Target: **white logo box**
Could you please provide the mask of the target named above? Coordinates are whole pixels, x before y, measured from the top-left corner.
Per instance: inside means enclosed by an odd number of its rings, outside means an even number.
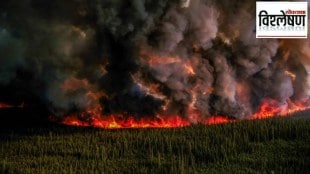
[[[256,1],[256,38],[307,38],[308,34],[308,2],[299,2],[277,1]],[[268,24],[269,25],[263,25]]]

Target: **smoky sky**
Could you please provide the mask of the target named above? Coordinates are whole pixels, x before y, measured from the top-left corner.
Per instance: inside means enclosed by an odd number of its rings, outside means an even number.
[[[52,115],[62,117],[73,112],[82,112],[100,107],[101,115],[120,114],[138,117],[146,116],[151,117],[157,114],[166,115],[180,115],[186,118],[194,111],[203,117],[214,115],[224,115],[237,118],[244,118],[252,115],[263,101],[267,99],[277,100],[280,105],[286,105],[288,100],[296,101],[309,99],[310,91],[309,77],[310,69],[309,39],[255,39],[255,1],[240,0],[236,1],[220,0],[192,0],[187,8],[181,6],[181,1],[173,0],[134,0],[130,1],[120,0],[74,0],[70,1],[52,0],[5,0],[0,2],[0,101],[15,103],[39,103]]]

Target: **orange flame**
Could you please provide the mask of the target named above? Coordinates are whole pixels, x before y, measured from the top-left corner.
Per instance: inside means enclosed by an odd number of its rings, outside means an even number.
[[[93,117],[88,121],[82,121],[73,116],[69,116],[64,119],[62,123],[66,125],[79,126],[86,127],[90,127],[90,126],[94,127],[110,129],[129,128],[173,128],[190,126],[191,124],[189,121],[179,116],[173,116],[165,117],[157,116],[154,118],[142,118],[138,120],[137,120],[132,117],[126,118],[127,119],[119,118],[116,117],[112,115],[111,116],[101,117]],[[206,119],[201,123],[206,125],[219,124],[231,122],[233,122],[226,117],[222,116],[214,116]]]
[[[268,118],[276,116],[287,116],[296,112],[305,110],[310,109],[310,106],[307,105],[307,101],[305,100],[301,100],[297,102],[293,102],[290,100],[287,101],[287,103],[280,105],[277,101],[269,99],[262,103],[258,110],[251,118],[252,119],[261,119]]]
[[[164,117],[166,118],[158,116],[154,118],[142,118],[139,120],[137,120],[132,117],[127,118],[125,119],[121,118],[117,118],[117,117],[112,115],[110,116],[103,117],[97,116],[91,117],[91,118],[88,122],[82,121],[73,116],[66,117],[63,122],[63,124],[77,126],[91,126],[101,128],[113,129],[122,128],[163,128],[182,127],[189,126],[190,122],[178,116]]]
[[[98,109],[88,111],[84,113],[78,115],[72,115],[65,117],[65,119],[61,122],[66,125],[78,126],[89,127],[95,127],[107,129],[139,128],[176,128],[185,127],[189,126],[193,124],[190,120],[180,116],[156,116],[155,118],[145,117],[138,119],[131,117],[125,118],[122,116],[113,115],[105,116],[100,115],[100,109],[96,108]],[[310,106],[307,106],[307,101],[300,101],[295,103],[289,100],[285,105],[281,104],[274,100],[265,100],[259,108],[257,112],[250,117],[248,117],[249,120],[256,119],[262,119],[269,118],[275,116],[287,116],[290,114],[303,110],[310,109]],[[189,115],[189,119],[193,117],[196,122],[202,124],[207,125],[218,124],[231,123],[236,121],[224,116],[213,116],[206,118],[204,118],[196,113],[195,112],[193,116]],[[84,114],[88,119],[82,119]]]

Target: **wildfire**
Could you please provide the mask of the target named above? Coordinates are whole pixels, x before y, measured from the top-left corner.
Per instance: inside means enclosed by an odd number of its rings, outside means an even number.
[[[182,127],[189,126],[190,122],[178,116],[165,117],[157,116],[154,118],[148,118],[148,117],[137,120],[132,117],[131,117],[124,119],[124,118],[111,115],[112,116],[97,116],[91,117],[91,119],[86,122],[87,121],[82,121],[73,116],[66,117],[63,122],[63,123],[67,125],[80,126],[91,126],[101,128],[113,129],[124,128],[163,128]]]
[[[253,119],[261,119],[268,118],[276,116],[287,116],[296,112],[305,110],[310,109],[310,106],[307,105],[306,102],[301,101],[295,102],[295,103],[290,100],[287,101],[287,103],[280,105],[277,101],[273,100],[266,100],[260,107],[257,113],[256,113],[250,118]]]
[[[117,116],[110,115],[112,116],[99,117],[95,116],[90,119],[91,120],[86,121],[82,121],[73,116],[69,116],[64,119],[63,124],[75,126],[90,127],[90,126],[95,127],[108,129],[131,128],[173,128],[190,126],[191,124],[192,123],[187,120],[179,116],[171,116],[165,117],[157,116],[154,118],[142,118],[138,120],[137,120],[132,117],[126,118],[126,119],[115,117]],[[200,123],[205,125],[220,124],[225,123],[232,122],[229,118],[222,116],[214,116],[206,119],[202,122]]]
[[[4,113],[25,107],[27,111],[37,107],[43,107],[38,111],[51,113],[51,120],[74,126],[90,126],[110,129],[129,128],[162,128],[183,127],[195,124],[218,124],[234,122],[239,119],[261,119],[276,116],[285,116],[310,108],[310,39],[255,39],[256,30],[253,26],[255,17],[250,1],[235,5],[232,1],[225,5],[220,1],[205,2],[204,0],[174,0],[171,4],[148,0],[142,1],[120,1],[116,3],[97,1],[76,0],[47,3],[54,8],[48,8],[50,14],[56,14],[69,6],[68,12],[62,15],[54,15],[49,19],[39,13],[26,13],[30,11],[39,11],[45,4],[33,5],[28,3],[17,5],[24,8],[12,8],[12,3],[0,8],[4,11],[0,29],[0,74],[0,110]],[[285,15],[299,13],[303,15],[306,11],[285,9]],[[29,20],[15,20],[23,17]],[[296,101],[303,97],[308,99]],[[27,104],[20,105],[21,100]],[[24,31],[33,34],[28,36]],[[14,14],[13,18],[8,16]]]
[[[136,128],[178,128],[190,126],[194,123],[190,120],[180,116],[157,116],[153,118],[147,117],[143,117],[139,119],[135,119],[134,117],[125,117],[117,115],[102,116],[97,108],[96,110],[90,110],[78,115],[72,115],[65,117],[65,119],[61,122],[66,125],[78,126],[87,127],[95,127],[107,129],[113,129]],[[287,116],[290,114],[303,110],[310,109],[310,107],[306,105],[306,101],[295,102],[289,101],[285,104],[280,104],[274,100],[265,100],[259,108],[257,112],[250,117],[248,117],[249,120],[256,119],[262,119],[269,118],[275,116]],[[224,116],[214,116],[203,118],[195,113],[192,117],[190,114],[188,118],[195,117],[196,123],[207,125],[218,124],[231,123],[236,121]],[[87,119],[83,119],[83,115],[91,116]]]

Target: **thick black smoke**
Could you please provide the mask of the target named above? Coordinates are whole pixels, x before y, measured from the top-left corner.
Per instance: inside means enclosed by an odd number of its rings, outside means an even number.
[[[45,107],[49,114],[61,117],[73,112],[81,112],[87,110],[99,110],[103,115],[112,114],[119,114],[135,116],[174,115],[181,115],[195,121],[190,114],[197,113],[204,118],[213,115],[225,115],[238,118],[250,117],[265,99],[274,99],[282,105],[287,105],[287,101],[308,100],[310,93],[309,75],[310,71],[310,42],[306,39],[297,40],[255,39],[255,1],[197,0],[188,1],[189,5],[184,5],[181,0],[134,0],[130,1],[120,0],[74,0],[70,1],[54,0],[5,0],[0,2],[0,101],[15,103],[39,103],[40,107]]]

